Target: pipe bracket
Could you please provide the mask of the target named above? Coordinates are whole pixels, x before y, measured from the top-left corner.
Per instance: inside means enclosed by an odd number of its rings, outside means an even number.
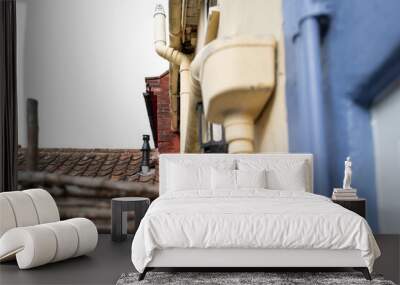
[[[300,34],[300,26],[303,20],[310,17],[315,17],[319,19],[325,18],[329,19],[332,13],[332,9],[331,4],[329,0],[305,0],[301,1],[295,0],[289,0],[290,2],[287,6],[291,8],[291,14],[294,18],[294,20],[288,23],[288,30],[287,28],[289,38],[294,41],[296,37]]]

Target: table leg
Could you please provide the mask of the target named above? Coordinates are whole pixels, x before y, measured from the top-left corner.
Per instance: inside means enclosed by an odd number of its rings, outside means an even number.
[[[112,222],[112,226],[111,230],[112,240],[115,241],[122,241],[127,238],[126,237],[126,232],[124,236],[123,234],[123,220],[125,220],[125,228],[126,228],[126,212],[123,211],[122,206],[121,204],[117,203],[112,203],[112,218],[111,216]],[[124,218],[124,212],[125,214],[125,219]]]

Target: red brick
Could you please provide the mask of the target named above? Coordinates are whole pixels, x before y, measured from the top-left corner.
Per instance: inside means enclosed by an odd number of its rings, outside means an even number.
[[[169,73],[165,73],[158,77],[149,77],[145,79],[147,85],[151,87],[151,91],[157,96],[157,141],[158,149],[159,153],[174,153],[179,152],[180,146],[180,142],[179,133],[175,132],[171,130],[171,118],[170,109],[171,111],[169,92]]]

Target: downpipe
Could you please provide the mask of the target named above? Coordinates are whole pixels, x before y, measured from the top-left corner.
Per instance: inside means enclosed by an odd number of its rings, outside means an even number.
[[[324,120],[325,116],[324,112],[323,85],[321,60],[320,35],[320,26],[317,17],[313,16],[309,16],[302,19],[300,23],[300,30],[301,52],[300,56],[304,58],[304,65],[300,66],[298,74],[302,74],[300,80],[305,80],[301,85],[303,88],[303,95],[309,96],[310,118],[309,122],[313,131],[311,139],[312,148],[315,155],[315,171],[316,169],[315,182],[321,189],[328,189],[329,185],[328,180],[328,160],[327,156],[326,125]]]
[[[180,122],[180,132],[181,136],[185,136],[185,139],[180,139],[180,149],[181,153],[188,152],[194,152],[196,151],[194,138],[197,138],[197,131],[195,119],[194,120],[195,115],[196,105],[198,101],[193,94],[191,84],[192,86],[192,81],[190,71],[191,57],[171,47],[167,46],[166,35],[166,27],[165,23],[166,19],[166,15],[162,5],[158,4],[155,9],[154,16],[154,42],[155,50],[159,56],[180,67],[180,102],[181,116],[186,116],[188,117]],[[189,110],[185,110],[186,107]]]

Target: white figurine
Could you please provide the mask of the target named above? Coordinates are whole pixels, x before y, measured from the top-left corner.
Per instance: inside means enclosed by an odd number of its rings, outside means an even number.
[[[352,168],[351,170],[352,165],[351,158],[349,157],[347,157],[345,163],[344,179],[343,182],[343,189],[352,189],[351,185],[352,173]]]

